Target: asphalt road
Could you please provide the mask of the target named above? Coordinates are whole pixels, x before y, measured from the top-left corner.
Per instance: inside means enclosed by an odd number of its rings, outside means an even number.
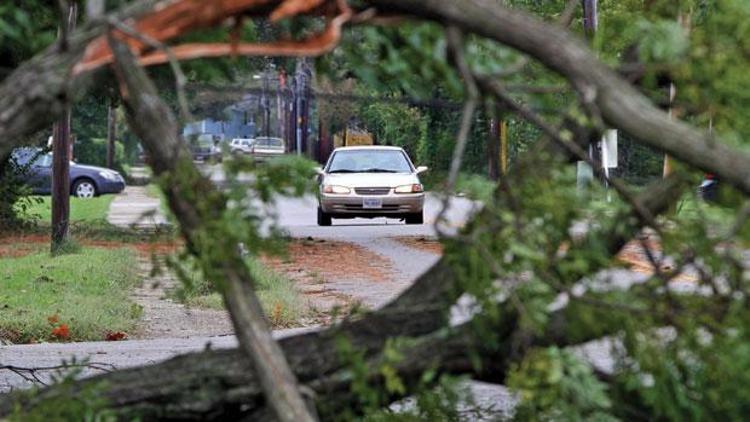
[[[279,214],[279,223],[294,237],[304,237],[308,236],[347,240],[367,238],[379,238],[401,236],[437,236],[434,224],[443,205],[441,200],[437,195],[428,192],[426,196],[424,213],[425,217],[425,224],[419,225],[407,225],[398,219],[386,218],[377,218],[333,219],[333,225],[329,227],[318,227],[316,221],[317,201],[312,195],[305,198],[281,198],[276,203],[276,208]],[[460,197],[452,197],[444,217],[445,224],[441,224],[441,230],[454,233],[456,228],[461,227],[477,205],[468,199]]]
[[[293,237],[304,238],[309,237],[331,239],[356,243],[390,260],[393,268],[394,280],[382,283],[371,283],[370,288],[362,288],[360,280],[331,280],[335,287],[347,294],[358,295],[367,306],[376,307],[388,301],[406,287],[420,274],[439,258],[435,255],[410,248],[390,238],[397,236],[434,236],[435,230],[430,223],[435,220],[442,204],[434,195],[428,195],[425,214],[427,225],[406,225],[398,220],[381,218],[371,219],[336,220],[331,227],[318,227],[316,221],[316,204],[314,198],[281,198],[275,203],[280,225]],[[178,354],[202,349],[209,343],[215,348],[235,346],[235,340],[231,337],[196,337],[116,342],[87,342],[64,344],[0,345],[0,364],[28,367],[52,366],[74,359],[78,361],[87,360],[117,367],[124,367],[157,362]],[[463,198],[455,198],[446,216],[448,223],[446,230],[454,230],[463,223],[474,204]],[[27,387],[31,384],[19,376],[7,371],[0,371],[0,392],[19,387]],[[283,336],[290,331],[276,333]]]

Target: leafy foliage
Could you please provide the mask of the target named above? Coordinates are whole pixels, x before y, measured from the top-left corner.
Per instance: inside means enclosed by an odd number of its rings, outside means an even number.
[[[25,220],[24,216],[32,215],[32,209],[40,202],[39,198],[29,196],[30,190],[24,182],[24,176],[29,170],[29,164],[23,165],[19,165],[12,156],[4,160],[0,159],[0,201],[0,227],[7,229],[22,227]]]
[[[516,418],[523,420],[595,420],[602,421],[615,419],[607,414],[613,405],[607,393],[606,388],[594,375],[589,365],[570,351],[551,348],[530,351],[520,363],[514,366],[508,378],[508,386],[521,394],[521,404],[516,411]]]

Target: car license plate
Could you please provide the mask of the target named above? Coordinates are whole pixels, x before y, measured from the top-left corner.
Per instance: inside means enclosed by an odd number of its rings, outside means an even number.
[[[382,208],[382,199],[378,198],[364,198],[363,201],[363,208],[368,209],[377,209]]]

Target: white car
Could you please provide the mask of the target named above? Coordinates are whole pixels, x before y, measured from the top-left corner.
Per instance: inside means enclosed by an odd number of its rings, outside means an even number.
[[[408,224],[423,224],[424,189],[417,175],[427,170],[427,167],[415,167],[404,150],[398,147],[378,146],[339,147],[333,152],[324,168],[319,171],[319,203],[317,221],[319,226],[330,226],[333,218],[362,218],[387,217],[403,219]]]
[[[255,141],[254,139],[246,138],[233,138],[229,145],[230,152],[233,154],[251,154],[253,145]]]
[[[256,161],[264,161],[274,157],[276,157],[284,155],[286,151],[283,139],[271,137],[257,137],[251,148],[251,152],[250,153]]]

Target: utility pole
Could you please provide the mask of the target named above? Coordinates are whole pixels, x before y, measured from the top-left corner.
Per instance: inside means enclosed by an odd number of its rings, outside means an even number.
[[[261,107],[263,110],[263,133],[265,137],[270,137],[270,100],[268,90],[269,92],[271,73],[269,66],[267,65],[264,70],[262,74],[262,86]]]
[[[584,31],[588,39],[592,39],[595,35],[598,25],[597,0],[582,0],[584,12],[583,21]]]
[[[295,121],[295,141],[297,155],[302,155],[303,152],[307,150],[307,132],[309,116],[309,102],[310,84],[312,73],[305,57],[298,60],[294,79],[295,111],[294,115]]]
[[[488,107],[490,115],[490,123],[487,155],[488,153],[489,177],[491,180],[496,181],[507,173],[508,161],[508,127],[503,107],[497,104]]]
[[[302,89],[302,98],[300,115],[301,119],[300,122],[303,148],[302,151],[311,157],[310,150],[311,152],[311,147],[309,139],[310,117],[310,95],[312,80],[312,71],[308,61],[305,58],[303,69],[302,69],[304,76],[304,81]]]
[[[51,234],[52,238],[51,250],[54,254],[67,240],[69,231],[70,199],[70,185],[69,170],[71,145],[70,138],[71,107],[68,103],[62,117],[53,125],[53,158],[51,188],[52,186]],[[77,3],[69,3],[66,17],[65,10],[60,10],[66,18],[62,19],[58,44],[61,51],[67,51],[68,35],[75,27],[77,15]]]
[[[282,101],[282,94],[281,92],[284,88],[285,78],[283,75],[283,68],[278,69],[274,75],[276,78],[276,108],[277,120],[276,122],[278,127],[277,130],[277,136],[281,138],[286,142],[286,138],[284,134],[284,122],[283,115],[284,109]]]
[[[507,174],[508,166],[508,123],[506,119],[501,119],[499,122],[500,151],[500,167],[501,175],[504,176]]]
[[[108,119],[107,142],[107,149],[106,166],[111,169],[114,168],[114,162],[116,146],[117,128],[117,101],[115,96],[113,94],[110,98],[108,109]]]
[[[500,154],[498,147],[499,133],[499,126],[497,118],[497,108],[494,104],[486,106],[489,114],[490,114],[487,143],[488,171],[489,180],[495,181],[499,180],[500,174],[500,166],[499,162]]]
[[[583,21],[584,33],[589,41],[593,41],[598,25],[597,4],[597,0],[582,0],[583,12]],[[586,186],[590,182],[593,177],[593,172],[591,167],[586,162],[580,161],[577,164],[577,184],[579,188]],[[590,140],[588,150],[590,161],[596,156],[595,151],[597,147],[593,141],[594,140]]]
[[[679,117],[679,110],[675,110],[673,103],[677,94],[676,86],[671,81],[669,85],[668,98],[669,103],[668,110],[669,119],[673,120]],[[678,23],[685,29],[689,31],[691,27],[691,18],[692,10],[687,14],[679,13],[678,18]],[[665,178],[672,173],[672,168],[671,157],[665,153],[664,157],[663,168],[663,177]]]

